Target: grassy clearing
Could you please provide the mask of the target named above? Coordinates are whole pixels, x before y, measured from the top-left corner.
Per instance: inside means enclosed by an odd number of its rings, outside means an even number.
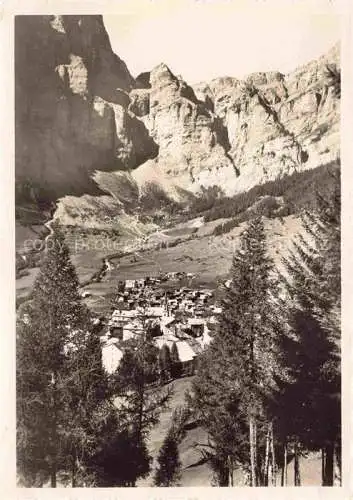
[[[233,254],[238,244],[240,234],[246,225],[242,224],[228,233],[217,236],[207,236],[180,242],[177,246],[169,248],[142,252],[112,260],[117,267],[113,270],[108,279],[114,281],[118,279],[133,279],[141,276],[154,275],[160,272],[177,271],[184,271],[198,274],[205,282],[210,281],[214,282],[217,278],[225,276],[228,272]],[[270,255],[278,262],[285,253],[291,239],[300,228],[300,223],[296,217],[291,216],[284,219],[283,223],[278,219],[266,220],[266,230],[268,237]]]
[[[108,313],[111,309],[111,305],[108,299],[110,295],[114,294],[119,281],[157,275],[161,272],[170,272],[174,271],[195,273],[196,277],[187,286],[198,287],[205,286],[215,288],[219,279],[224,279],[228,274],[234,252],[238,244],[239,236],[245,225],[245,223],[225,234],[217,236],[208,236],[182,241],[174,247],[137,252],[118,258],[113,258],[111,261],[114,266],[113,270],[109,271],[100,283],[91,283],[84,287],[92,294],[86,300],[87,305],[94,311],[100,314]],[[270,254],[274,259],[280,269],[282,265],[280,260],[287,254],[292,239],[301,227],[297,218],[292,215],[283,219],[270,219],[266,220],[266,230],[268,237]],[[104,252],[97,253],[88,251],[73,255],[73,260],[76,266],[80,279],[90,276],[99,269]],[[184,286],[175,281],[175,286]]]

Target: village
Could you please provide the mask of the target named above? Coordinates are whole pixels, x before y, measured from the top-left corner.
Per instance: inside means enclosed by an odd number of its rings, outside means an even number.
[[[194,373],[198,356],[212,339],[212,333],[218,322],[218,317],[222,310],[215,300],[214,291],[208,288],[197,289],[180,285],[190,284],[194,276],[189,273],[171,273],[163,273],[157,276],[119,282],[114,308],[107,322],[101,339],[102,351],[102,360],[105,370],[111,375],[118,367],[123,355],[125,342],[149,331],[153,337],[155,345],[160,349],[165,345],[171,350],[174,343],[181,366],[180,375],[189,375]]]

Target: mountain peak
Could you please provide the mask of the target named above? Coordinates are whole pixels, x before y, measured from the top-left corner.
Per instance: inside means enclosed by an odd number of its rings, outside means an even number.
[[[161,85],[170,83],[178,80],[175,75],[174,75],[166,64],[162,62],[153,69],[152,70],[150,76],[150,83],[152,87],[156,85],[159,86]]]

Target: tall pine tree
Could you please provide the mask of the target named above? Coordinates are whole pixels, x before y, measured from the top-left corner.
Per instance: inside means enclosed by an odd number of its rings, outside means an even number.
[[[74,486],[77,478],[76,471],[79,459],[88,451],[88,443],[92,444],[89,425],[89,413],[95,409],[105,397],[105,384],[104,375],[101,369],[97,342],[89,331],[90,319],[88,311],[81,302],[78,290],[79,284],[62,231],[57,225],[53,225],[53,233],[46,241],[46,250],[36,282],[28,304],[18,322],[17,337],[17,442],[18,470],[26,484],[40,484],[50,478],[51,487],[56,487],[58,473],[68,474]]]
[[[169,432],[164,440],[158,455],[157,460],[158,463],[154,478],[154,485],[159,486],[168,487],[175,486],[180,478],[180,470],[181,466],[178,449],[178,443],[176,438],[171,431]]]
[[[172,363],[170,350],[167,344],[164,344],[160,350],[158,355],[159,365],[160,377],[161,383],[165,383],[169,381],[171,379],[172,369]]]
[[[186,425],[191,416],[191,412],[188,405],[178,406],[173,412],[171,419],[171,424],[158,455],[157,460],[158,464],[154,476],[154,484],[157,486],[176,486],[181,476],[181,465],[178,447],[186,435]]]
[[[249,472],[251,485],[256,486],[264,483],[266,472],[264,471],[266,438],[268,427],[271,423],[267,420],[267,402],[276,388],[274,373],[278,368],[276,362],[276,343],[275,339],[279,326],[276,305],[277,283],[272,262],[267,253],[264,226],[260,217],[251,221],[241,236],[240,247],[235,253],[230,274],[231,282],[230,288],[224,293],[223,309],[218,332],[205,355],[201,358],[200,367],[194,386],[194,402],[203,416],[203,421],[213,440],[212,447],[217,450],[219,460],[215,463],[222,463],[225,471],[237,464],[245,467]],[[230,484],[226,477],[228,472],[223,472],[224,485]]]
[[[323,485],[332,485],[334,481],[334,460],[340,470],[341,456],[341,420],[340,395],[341,391],[340,350],[340,321],[341,287],[340,258],[340,178],[338,169],[333,173],[332,192],[324,198],[318,194],[318,209],[313,213],[305,212],[302,217],[304,232],[294,241],[294,249],[286,263],[289,276],[286,281],[287,290],[293,303],[289,316],[294,338],[292,342],[287,342],[286,357],[294,377],[293,383],[283,388],[283,401],[291,400],[292,416],[284,412],[283,416],[296,440],[309,450],[321,449],[323,458]],[[297,415],[294,422],[292,414]],[[282,409],[286,406],[282,401]]]

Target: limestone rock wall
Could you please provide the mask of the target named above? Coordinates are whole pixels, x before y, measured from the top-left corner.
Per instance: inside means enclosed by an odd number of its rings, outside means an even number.
[[[327,54],[287,75],[276,72],[251,74],[244,82],[231,78],[219,78],[207,84],[203,82],[195,87],[195,94],[204,102],[209,102],[226,127],[231,148],[229,152],[239,173],[239,177],[233,184],[235,191],[243,190],[281,175],[302,169],[313,168],[334,159],[339,153],[339,125],[340,117],[339,100],[327,76],[327,66],[340,67],[338,44]]]
[[[144,123],[159,147],[158,157],[145,163],[131,173],[132,179],[142,185],[151,179],[175,196],[184,190],[196,192],[203,186],[219,185],[228,194],[244,191],[255,185],[293,172],[316,167],[334,159],[339,155],[339,100],[327,75],[327,66],[340,67],[338,44],[327,54],[287,75],[277,72],[255,73],[242,80],[231,77],[224,77],[190,87],[180,77],[176,77],[165,64],[161,64],[139,79],[139,88],[130,92],[131,101],[130,108]]]
[[[111,170],[134,168],[156,154],[158,149],[142,123],[127,109],[130,101],[128,92],[136,85],[124,62],[113,53],[101,16],[17,16],[15,23],[16,141],[16,181],[18,197],[46,197],[55,198],[64,194],[98,191],[90,176],[96,169]]]
[[[243,191],[255,185],[294,171],[316,167],[339,155],[339,99],[327,74],[327,66],[339,67],[339,46],[335,47],[327,54],[287,75],[277,72],[255,73],[242,80],[231,77],[224,77],[190,87],[180,76],[175,76],[164,63],[134,79],[121,59],[113,53],[101,16],[17,16],[15,25],[16,139],[16,179],[18,196],[48,197],[54,199],[67,194],[102,194],[105,186],[119,182],[141,190],[146,183],[154,182],[176,198],[188,191],[197,192],[203,187],[219,185],[227,195]],[[104,185],[100,186],[101,175],[95,175],[96,170],[105,172]]]

